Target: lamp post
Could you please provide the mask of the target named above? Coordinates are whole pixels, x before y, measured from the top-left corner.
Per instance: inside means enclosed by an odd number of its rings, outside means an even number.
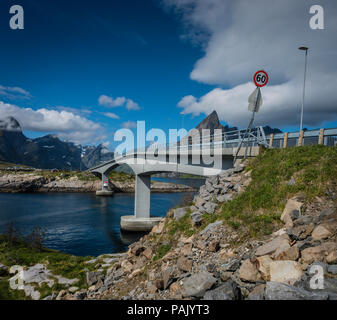
[[[306,78],[307,68],[307,61],[308,49],[310,48],[306,47],[303,46],[298,49],[304,51],[305,51],[305,62],[304,75],[303,90],[302,101],[301,114],[300,127],[300,131],[302,131],[303,127],[303,117],[304,109],[305,91]]]

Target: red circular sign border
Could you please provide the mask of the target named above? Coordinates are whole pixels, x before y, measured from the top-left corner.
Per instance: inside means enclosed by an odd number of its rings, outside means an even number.
[[[254,82],[257,87],[265,87],[263,86],[267,85],[268,81],[269,81],[269,77],[266,71],[262,70],[257,71],[254,75]],[[267,79],[265,83],[266,84],[260,85],[256,82],[256,77],[258,73],[260,73],[261,72],[265,74]]]

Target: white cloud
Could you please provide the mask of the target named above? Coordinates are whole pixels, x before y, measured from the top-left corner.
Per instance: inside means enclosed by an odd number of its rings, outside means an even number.
[[[113,119],[120,119],[120,117],[116,114],[111,112],[107,112],[102,114],[105,115],[105,116],[110,118]]]
[[[19,98],[24,99],[29,99],[32,97],[30,93],[27,91],[19,87],[14,87],[4,86],[0,85],[0,95],[10,99],[15,99]]]
[[[118,107],[125,106],[127,110],[139,110],[140,108],[138,104],[131,99],[128,99],[124,97],[120,97],[114,98],[109,96],[103,95],[101,95],[98,100],[99,105],[110,108],[114,107]]]
[[[129,129],[133,128],[137,128],[137,123],[132,121],[128,121],[123,123],[122,122],[121,127],[124,128]]]
[[[126,109],[129,110],[139,110],[140,108],[138,104],[132,100],[130,99],[128,99],[126,105]]]
[[[328,120],[337,120],[337,97],[336,93],[337,73],[337,44],[336,40],[337,26],[337,1],[322,2],[325,12],[325,30],[312,30],[309,26],[310,15],[308,10],[315,2],[306,0],[257,0],[253,1],[241,0],[165,0],[166,5],[174,7],[180,15],[193,42],[201,33],[205,55],[197,61],[190,75],[191,79],[204,83],[229,87],[229,90],[219,89],[213,90],[199,99],[189,95],[179,102],[185,113],[199,114],[217,110],[223,120],[233,125],[244,125],[241,115],[247,119],[247,98],[254,88],[250,83],[255,70],[264,69],[270,74],[270,83],[262,90],[264,104],[258,117],[261,124],[288,125],[297,123],[301,101],[304,61],[304,55],[297,47],[304,45],[309,47],[306,103],[305,108],[305,125],[317,126]]]
[[[62,111],[43,108],[36,110],[29,108],[22,108],[12,104],[8,104],[0,101],[0,117],[3,118],[11,116],[18,120],[23,130],[28,130],[40,132],[56,132],[60,138],[69,140],[78,143],[93,143],[102,139],[102,128],[99,124],[68,111],[62,110]]]
[[[105,95],[101,95],[98,100],[99,104],[99,105],[107,107],[118,107],[124,105],[126,101],[126,98],[124,97],[118,97],[114,99],[114,98]]]

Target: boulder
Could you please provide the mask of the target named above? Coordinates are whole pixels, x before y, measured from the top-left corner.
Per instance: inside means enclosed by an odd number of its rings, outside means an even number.
[[[301,215],[301,211],[302,203],[296,200],[296,198],[292,198],[287,201],[285,208],[281,216],[281,221],[283,221],[288,229],[293,227],[293,220],[299,218]]]
[[[184,257],[180,257],[177,261],[177,265],[179,269],[186,272],[190,272],[192,270],[192,266],[193,262],[190,260]]]
[[[333,264],[337,263],[337,251],[332,251],[326,258],[327,263],[332,264]]]
[[[277,256],[276,255],[275,260],[289,260],[296,261],[299,257],[300,251],[299,253],[299,249],[296,245],[282,252]]]
[[[323,225],[319,225],[313,230],[312,234],[312,238],[315,240],[320,240],[327,239],[330,235],[331,237],[331,232]]]
[[[160,223],[155,225],[152,229],[151,234],[161,234],[163,231],[165,225],[165,221],[161,221]]]
[[[184,208],[178,208],[174,210],[173,211],[173,216],[175,220],[178,220],[185,216],[187,212],[187,207],[182,207]]]
[[[264,284],[263,284],[256,286],[249,294],[247,300],[263,300],[264,298],[264,292],[266,285]]]
[[[337,243],[331,242],[327,242],[315,247],[310,247],[303,250],[302,249],[301,255],[301,259],[303,263],[311,264],[312,262],[317,261],[324,261],[325,257],[326,257],[332,252],[336,250],[337,250]]]
[[[204,229],[200,232],[200,235],[203,235],[207,233],[212,233],[218,226],[223,224],[223,222],[221,221],[217,221],[215,222],[210,224]]]
[[[212,193],[214,192],[214,188],[213,185],[206,180],[206,184],[205,184],[207,192]]]
[[[263,279],[263,280],[267,281],[270,280],[270,264],[274,261],[267,255],[265,255],[257,258],[258,264],[258,270],[260,273]]]
[[[207,178],[206,183],[207,185],[207,182],[213,185],[217,185],[219,180],[219,177],[217,176],[211,176]]]
[[[222,203],[224,202],[231,201],[233,197],[233,195],[229,193],[230,194],[226,194],[217,196],[217,198],[216,198],[218,202]]]
[[[337,265],[328,265],[328,270],[327,268],[328,273],[331,273],[335,275],[337,274]]]
[[[173,281],[174,280],[172,275],[172,271],[173,271],[172,267],[167,267],[169,268],[165,268],[162,272],[162,282],[163,284],[162,289],[166,290],[170,285]],[[158,289],[161,289],[159,286]]]
[[[192,212],[191,216],[190,216],[194,227],[195,226],[199,226],[201,223],[203,219],[202,217],[202,213],[201,213],[198,211],[193,213]]]
[[[195,205],[198,209],[205,204],[206,201],[202,198],[200,196],[196,196],[194,199],[194,203]]]
[[[260,275],[256,267],[256,265],[251,262],[250,259],[246,259],[242,264],[239,270],[239,276],[241,280],[249,282],[255,282],[261,279]]]
[[[279,254],[283,251],[288,250],[290,247],[289,242],[289,238],[287,234],[282,234],[284,235],[279,236],[271,241],[261,246],[257,249],[255,254],[256,256],[260,256],[269,255],[275,253]]]
[[[133,264],[128,261],[129,260],[125,260],[121,263],[121,267],[123,271],[123,272],[127,273],[131,273],[133,269]]]
[[[142,255],[146,257],[146,259],[150,260],[152,257],[153,253],[151,248],[149,248],[145,249],[142,253]]]
[[[87,272],[86,275],[86,279],[88,286],[91,286],[95,284],[100,280],[104,278],[104,275],[102,271],[95,271],[93,272]]]
[[[300,264],[294,261],[291,261],[287,260],[285,261],[277,261],[271,262],[269,266],[270,268],[270,280],[273,282],[280,282],[289,284],[293,284],[298,280],[300,280],[303,273],[302,269]]]
[[[192,243],[188,243],[184,245],[181,250],[181,254],[185,256],[190,256],[192,253]]]
[[[227,281],[227,282],[223,284],[217,288],[213,290],[210,290],[206,292],[203,299],[206,300],[241,300],[241,291],[239,287],[235,282],[231,281]]]
[[[324,293],[317,293],[311,292],[306,290],[282,283],[276,282],[267,282],[265,291],[264,295],[266,300],[328,300],[328,294]]]
[[[213,286],[217,281],[209,272],[205,271],[201,271],[192,275],[192,276],[183,281],[183,296],[186,297],[203,297],[206,291],[207,290],[212,288]]]
[[[207,214],[212,214],[214,213],[216,208],[216,204],[213,202],[207,202],[204,204],[204,208]]]
[[[231,261],[227,263],[222,266],[224,272],[225,271],[229,271],[233,272],[237,270],[240,266],[240,261],[238,259],[235,259],[231,260]]]

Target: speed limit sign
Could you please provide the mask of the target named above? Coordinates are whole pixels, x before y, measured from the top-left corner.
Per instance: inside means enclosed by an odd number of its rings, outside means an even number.
[[[269,77],[267,73],[263,70],[260,70],[256,72],[254,76],[254,82],[257,87],[263,87],[268,83]]]

